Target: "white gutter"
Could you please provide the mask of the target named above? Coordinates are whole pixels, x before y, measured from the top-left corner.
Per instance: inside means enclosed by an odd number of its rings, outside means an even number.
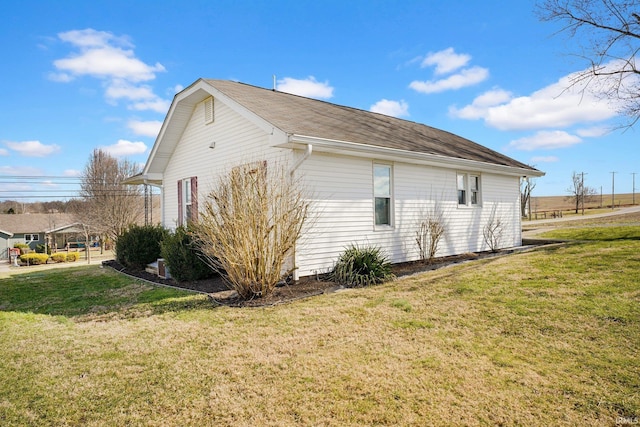
[[[294,144],[315,145],[316,151],[323,151],[344,154],[350,153],[357,156],[375,157],[381,160],[400,160],[439,167],[460,168],[471,170],[484,171],[514,176],[527,176],[536,177],[545,176],[544,172],[529,169],[465,159],[455,158],[436,154],[422,153],[412,151],[344,141],[326,139],[315,137],[294,134],[289,137],[289,149]]]

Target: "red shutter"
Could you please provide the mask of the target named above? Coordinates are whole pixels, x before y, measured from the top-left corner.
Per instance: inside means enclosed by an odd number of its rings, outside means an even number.
[[[178,180],[177,184],[178,186],[177,190],[178,206],[178,226],[183,225],[183,207],[182,186],[182,181]]]
[[[197,183],[197,177],[191,177],[191,218],[188,219],[197,222],[198,220],[198,206]]]

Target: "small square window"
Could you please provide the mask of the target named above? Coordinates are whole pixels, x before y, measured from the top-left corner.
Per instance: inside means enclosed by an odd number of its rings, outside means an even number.
[[[456,177],[457,181],[457,194],[458,204],[462,206],[477,206],[481,204],[481,183],[479,175],[473,175],[466,173],[458,173]]]

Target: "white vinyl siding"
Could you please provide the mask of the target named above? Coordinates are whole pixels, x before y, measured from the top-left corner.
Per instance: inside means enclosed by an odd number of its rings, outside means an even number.
[[[372,245],[380,246],[394,263],[417,260],[419,255],[415,240],[415,232],[418,224],[430,211],[439,210],[443,215],[446,231],[436,256],[444,256],[489,250],[482,236],[482,228],[489,219],[493,206],[506,225],[501,247],[511,247],[520,245],[520,222],[518,213],[519,193],[518,177],[486,174],[482,174],[483,200],[483,209],[458,209],[456,180],[457,174],[455,170],[395,162],[392,169],[393,191],[393,228],[389,227],[383,232],[370,225],[375,208],[371,201],[374,191],[371,175],[371,160],[315,152],[299,168],[313,196],[313,204],[317,217],[306,229],[297,247],[297,264],[300,276],[320,274],[330,272],[338,256],[349,244]]]
[[[260,160],[267,160],[292,154],[290,150],[268,148],[272,136],[249,121],[217,99],[215,105],[215,125],[204,125],[205,101],[197,104],[182,136],[171,157],[162,179],[167,184],[163,193],[163,226],[173,229],[178,225],[178,203],[176,182],[190,176],[198,176],[198,201],[193,201],[202,209],[204,201],[219,175],[228,172],[232,167]],[[215,146],[210,148],[214,140]]]

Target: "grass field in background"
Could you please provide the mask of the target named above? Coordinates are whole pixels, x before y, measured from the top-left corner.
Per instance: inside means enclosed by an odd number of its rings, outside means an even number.
[[[640,239],[634,226],[611,227],[601,221],[595,226],[570,228],[563,237],[595,240],[471,262],[410,277],[372,288],[347,290],[270,308],[230,308],[213,306],[207,297],[143,284],[96,265],[24,274],[0,280],[0,426],[76,425],[89,426],[118,425],[320,425],[333,426],[378,425],[517,425],[538,426],[613,425],[638,421],[640,412]],[[603,241],[601,227],[609,228]]]

